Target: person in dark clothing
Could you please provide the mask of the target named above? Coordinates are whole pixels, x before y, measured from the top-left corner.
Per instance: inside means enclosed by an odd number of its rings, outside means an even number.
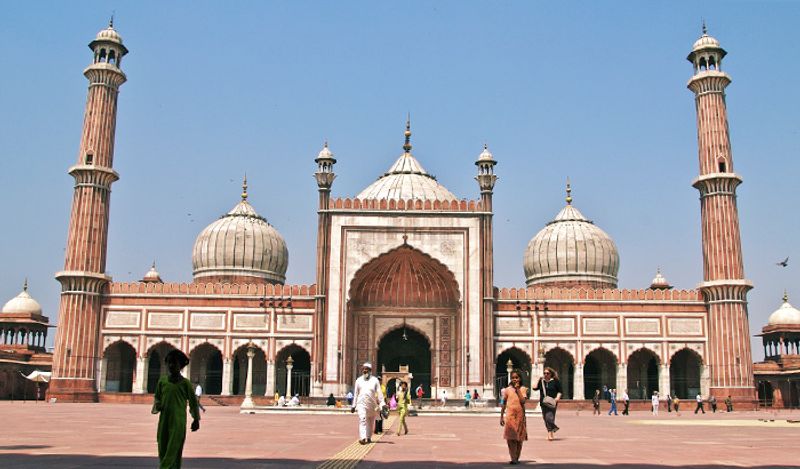
[[[600,415],[600,390],[596,388],[594,396],[592,400],[593,410],[593,415]]]
[[[327,399],[326,404],[328,406],[336,406],[336,400],[333,393],[330,393],[330,394]]]
[[[697,406],[694,412],[696,415],[698,411],[702,411],[703,414],[705,414],[704,405],[704,401],[701,395],[701,394],[697,393],[696,400]]]
[[[726,411],[729,412],[733,412],[733,402],[730,395],[725,399],[725,401],[724,402],[726,406]]]
[[[667,408],[668,412],[672,413],[672,398],[671,393],[667,393],[666,399],[667,403]]]
[[[554,434],[560,429],[555,423],[556,410],[559,401],[562,396],[562,388],[561,383],[555,370],[549,367],[545,367],[543,375],[532,390],[539,390],[541,407],[543,419],[548,433],[548,440],[554,440]],[[555,402],[551,407],[545,403],[545,397],[550,397]]]

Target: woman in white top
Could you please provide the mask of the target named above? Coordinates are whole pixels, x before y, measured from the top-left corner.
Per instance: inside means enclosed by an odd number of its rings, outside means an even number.
[[[651,401],[652,407],[652,412],[654,416],[658,416],[659,402],[659,396],[658,391],[654,391],[652,395]]]

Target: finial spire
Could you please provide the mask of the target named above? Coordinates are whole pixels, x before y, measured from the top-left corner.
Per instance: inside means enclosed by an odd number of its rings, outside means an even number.
[[[246,201],[248,197],[247,188],[248,187],[246,173],[245,174],[243,179],[242,190],[243,190],[241,195],[242,199],[242,201]]]
[[[783,301],[785,303],[787,303],[789,299],[787,290],[784,290]]]
[[[28,281],[27,276],[24,281],[23,291],[27,292],[28,286]]]
[[[411,130],[410,129],[410,111],[407,116],[407,120],[405,134],[404,132],[405,138],[405,142],[403,146],[403,148],[406,153],[410,153],[412,146],[410,142],[410,138],[412,134]]]
[[[703,35],[707,35],[707,28],[706,23],[704,18],[702,18],[702,31]]]
[[[569,177],[567,177],[566,188],[566,195],[567,193],[566,199],[565,199],[568,205],[571,205],[572,200],[571,193],[572,191]]]
[[[152,265],[152,269],[155,269],[156,268],[156,264],[155,260],[153,260]]]
[[[108,27],[112,29],[113,29],[114,17],[114,13],[112,12],[109,23]]]

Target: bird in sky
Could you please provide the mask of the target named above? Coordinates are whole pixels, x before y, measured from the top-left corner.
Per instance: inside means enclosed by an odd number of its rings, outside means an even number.
[[[783,261],[776,263],[776,265],[784,267],[787,267],[788,265],[789,257],[787,256]]]

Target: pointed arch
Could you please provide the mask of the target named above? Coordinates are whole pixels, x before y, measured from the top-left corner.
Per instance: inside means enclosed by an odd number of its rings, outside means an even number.
[[[133,388],[133,384],[136,367],[136,350],[131,344],[123,340],[118,340],[108,346],[104,351],[103,357],[105,362],[105,390],[108,392],[132,392]]]
[[[560,347],[552,347],[544,354],[544,366],[549,367],[556,371],[561,382],[562,390],[562,399],[573,399],[574,373],[575,359],[570,352]]]

